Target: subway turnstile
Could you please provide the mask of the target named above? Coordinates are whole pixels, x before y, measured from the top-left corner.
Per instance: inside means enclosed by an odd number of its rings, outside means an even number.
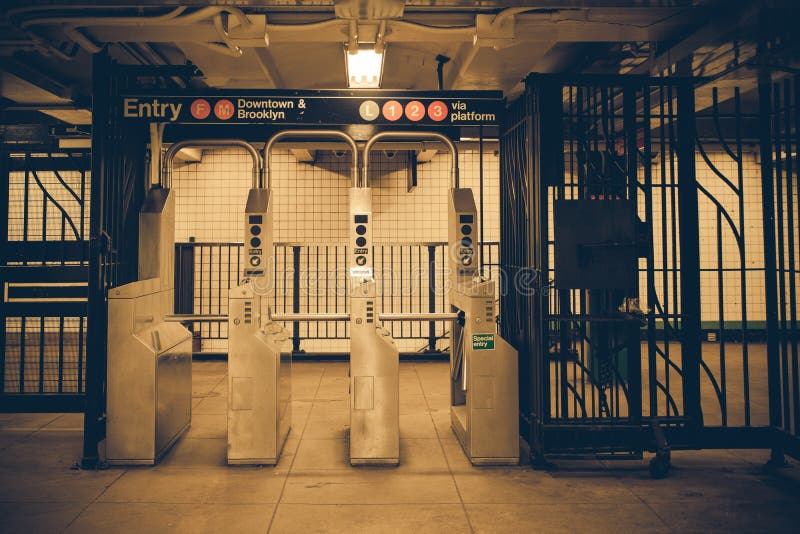
[[[450,302],[452,310],[459,317],[453,324],[450,335],[451,355],[451,425],[469,460],[475,465],[514,464],[519,462],[518,381],[518,354],[497,332],[495,320],[495,282],[478,276],[478,264],[474,231],[477,226],[477,213],[471,189],[454,189],[450,191],[448,222],[450,285]]]
[[[173,308],[174,199],[168,188],[154,187],[147,194],[139,219],[140,243],[139,281],[111,289],[108,296],[107,424],[106,461],[112,465],[154,464],[189,427],[191,418],[192,359],[191,332],[179,324],[164,321]]]
[[[229,296],[228,423],[228,451],[227,456],[229,464],[256,464],[273,465],[277,463],[289,432],[291,421],[291,357],[289,342],[289,335],[279,323],[262,318],[262,297],[248,284],[230,290]]]
[[[399,351],[388,331],[379,326],[375,304],[376,288],[373,278],[371,232],[371,189],[365,187],[350,189],[350,200],[351,256],[350,263],[350,461],[352,465],[397,465],[399,461]]]
[[[273,235],[270,190],[255,188],[249,191],[245,214],[244,283],[229,291],[228,418],[228,464],[260,464],[273,465],[277,463],[289,432],[291,423],[291,357],[288,334],[280,324],[271,320],[268,306],[272,296]]]

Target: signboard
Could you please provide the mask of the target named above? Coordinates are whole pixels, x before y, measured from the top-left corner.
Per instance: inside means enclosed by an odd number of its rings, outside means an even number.
[[[123,119],[173,123],[234,123],[294,125],[335,124],[343,125],[356,124],[447,126],[496,125],[500,123],[503,108],[502,93],[493,91],[435,92],[351,91],[271,91],[236,93],[225,91],[176,96],[145,94],[121,96],[120,108]]]
[[[472,334],[472,349],[477,351],[478,350],[495,350],[495,334]]]

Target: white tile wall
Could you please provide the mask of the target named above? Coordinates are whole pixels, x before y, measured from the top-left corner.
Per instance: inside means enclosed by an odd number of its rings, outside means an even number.
[[[345,243],[347,239],[348,190],[351,185],[351,163],[349,154],[339,157],[330,151],[319,152],[313,164],[297,162],[288,150],[277,150],[273,153],[272,176],[275,206],[275,242],[322,243]],[[373,152],[370,162],[374,218],[373,234],[375,243],[392,243],[445,241],[447,236],[447,192],[450,186],[449,154],[440,154],[418,167],[418,187],[407,193],[407,155],[399,151],[392,159],[380,152]],[[176,192],[176,241],[186,241],[191,237],[204,242],[242,240],[241,216],[250,182],[250,161],[245,152],[231,149],[204,152],[203,162],[176,167],[173,176],[173,186]],[[485,241],[499,240],[499,160],[495,149],[488,144],[484,154]],[[461,187],[474,187],[476,201],[479,205],[479,160],[477,150],[460,153]]]

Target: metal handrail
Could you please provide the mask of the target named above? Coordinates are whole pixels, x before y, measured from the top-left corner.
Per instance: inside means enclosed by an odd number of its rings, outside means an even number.
[[[271,154],[273,147],[278,140],[288,137],[333,137],[342,139],[349,145],[353,155],[353,164],[352,168],[353,180],[353,186],[357,188],[358,174],[358,153],[357,146],[353,138],[343,132],[336,130],[322,130],[285,130],[277,133],[270,138],[265,145],[264,152],[264,157],[266,177],[266,187],[268,190],[271,186]]]
[[[459,314],[455,313],[379,313],[377,317],[379,321],[414,321],[418,320],[423,321],[455,321],[459,319]]]
[[[190,147],[197,148],[242,148],[246,150],[251,157],[253,162],[252,177],[252,188],[258,188],[261,184],[261,171],[263,163],[260,155],[253,145],[243,140],[235,139],[205,139],[203,140],[187,140],[176,142],[169,147],[164,156],[159,184],[166,188],[171,188],[173,160],[177,154],[181,149]]]
[[[271,320],[277,322],[324,322],[345,321],[349,321],[351,317],[349,313],[308,313],[304,314],[298,313],[292,313],[290,314],[272,314],[270,317]]]
[[[166,322],[220,322],[228,320],[229,316],[224,314],[207,315],[205,314],[166,314],[163,319]]]
[[[369,176],[368,172],[369,162],[369,155],[375,143],[381,140],[389,138],[402,139],[435,139],[444,143],[448,148],[451,154],[451,183],[452,187],[457,189],[459,185],[458,153],[455,145],[449,138],[442,134],[435,132],[423,132],[401,131],[397,132],[389,131],[385,131],[374,135],[368,140],[364,148],[363,183],[362,187],[366,188],[369,187]]]

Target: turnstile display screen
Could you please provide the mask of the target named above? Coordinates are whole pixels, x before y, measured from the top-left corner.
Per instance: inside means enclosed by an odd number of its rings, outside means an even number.
[[[368,216],[366,215],[355,215],[354,218],[354,223],[359,224],[368,223]]]
[[[462,223],[473,223],[473,216],[471,215],[460,215],[459,218],[459,222]]]
[[[262,224],[263,220],[261,215],[250,215],[249,218],[249,224]]]

